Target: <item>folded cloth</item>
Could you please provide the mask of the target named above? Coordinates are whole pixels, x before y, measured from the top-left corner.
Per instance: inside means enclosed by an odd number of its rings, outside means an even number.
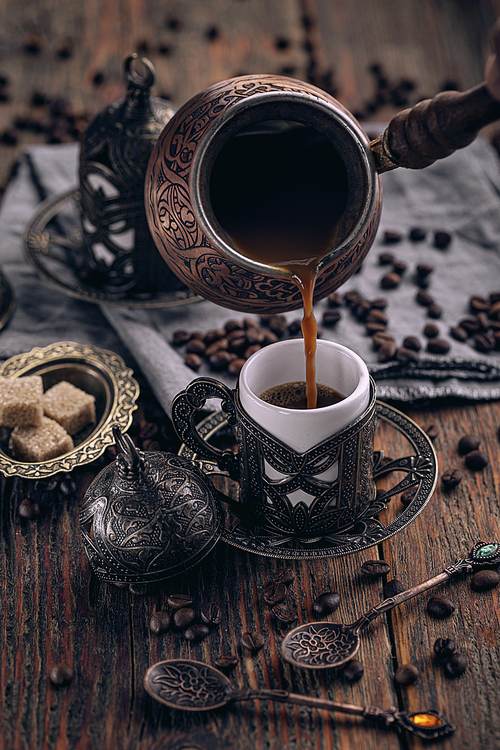
[[[417,335],[424,345],[418,364],[378,363],[371,339],[346,306],[340,308],[341,320],[333,327],[323,327],[323,337],[351,347],[364,359],[377,382],[379,399],[408,401],[454,395],[477,400],[500,398],[500,352],[480,354],[469,340],[463,344],[449,337],[449,328],[470,315],[468,298],[500,291],[500,172],[497,153],[486,138],[478,138],[472,145],[421,171],[399,170],[382,175],[384,203],[378,236],[361,269],[338,292],[357,290],[364,299],[387,298],[388,331],[400,346],[407,335]],[[16,174],[8,186],[0,209],[0,266],[13,287],[18,305],[12,321],[0,334],[0,359],[60,340],[72,340],[114,350],[127,360],[136,362],[168,414],[173,397],[195,377],[208,374],[234,387],[236,379],[226,373],[213,373],[205,366],[196,374],[185,365],[182,352],[170,345],[175,330],[206,331],[245,316],[207,301],[161,309],[140,309],[94,304],[69,297],[39,278],[23,254],[22,239],[23,229],[43,198],[78,186],[77,166],[79,153],[77,144],[31,146],[24,151]],[[415,267],[419,262],[435,266],[428,291],[443,310],[441,319],[431,322],[426,309],[416,303]],[[408,266],[397,289],[381,290],[380,279],[390,268],[379,264],[380,252],[389,252]],[[425,353],[424,325],[435,322],[452,347],[445,356]],[[453,237],[448,249],[440,250],[433,245],[434,231],[447,230]],[[384,245],[384,230],[401,232],[403,239],[395,245]],[[409,239],[409,231],[417,225],[427,231],[426,239],[417,243]],[[328,305],[325,299],[314,306],[319,324]],[[285,314],[288,321],[300,318],[300,311]]]

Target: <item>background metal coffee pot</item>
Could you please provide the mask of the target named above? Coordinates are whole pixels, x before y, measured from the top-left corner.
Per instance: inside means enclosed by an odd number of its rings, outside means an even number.
[[[360,266],[374,239],[381,213],[381,188],[379,174],[399,166],[420,169],[470,143],[484,125],[500,118],[500,103],[491,98],[484,83],[464,93],[444,92],[398,114],[381,137],[371,142],[353,116],[333,97],[308,83],[284,77],[265,75],[248,75],[221,82],[196,95],[179,110],[164,128],[150,157],[145,184],[145,203],[149,228],[158,249],[169,266],[182,281],[200,295],[220,305],[236,310],[263,314],[297,309],[302,306],[301,292],[288,270],[245,256],[236,246],[214,206],[214,168],[224,147],[247,135],[256,134],[277,138],[305,125],[333,149],[339,164],[339,178],[345,185],[345,198],[336,233],[319,261],[315,289],[315,300],[323,298],[342,285]],[[247,164],[232,164],[231,183],[225,186],[228,196],[247,180]],[[266,158],[261,158],[257,172],[256,191],[269,180]],[[261,216],[249,216],[248,225],[259,224]],[[291,162],[299,157],[291,148],[288,158]]]

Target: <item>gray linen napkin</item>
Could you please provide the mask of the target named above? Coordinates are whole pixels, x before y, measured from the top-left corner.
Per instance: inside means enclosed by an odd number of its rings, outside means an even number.
[[[379,233],[360,273],[351,278],[340,291],[357,290],[365,298],[386,297],[390,331],[399,343],[410,333],[425,341],[421,331],[429,320],[426,309],[415,303],[416,286],[413,279],[416,263],[431,263],[435,269],[429,291],[444,310],[438,324],[441,334],[453,344],[447,356],[422,355],[418,366],[404,366],[394,363],[379,365],[369,337],[347,308],[341,308],[342,318],[334,328],[324,328],[322,336],[353,348],[367,363],[377,382],[379,398],[407,401],[445,396],[459,396],[477,399],[500,398],[500,353],[480,354],[468,343],[460,343],[448,337],[448,329],[469,314],[468,300],[471,295],[483,296],[500,290],[500,169],[496,152],[486,139],[479,138],[470,146],[422,171],[399,170],[383,175],[384,203]],[[98,306],[65,296],[40,279],[23,256],[21,239],[24,226],[37,207],[41,198],[77,186],[78,146],[71,145],[33,146],[25,150],[17,173],[6,192],[0,211],[0,265],[14,288],[19,303],[9,327],[0,333],[0,359],[62,339],[95,344],[118,352],[127,359],[126,347],[145,375],[162,406],[169,413],[172,398],[195,377],[204,374],[215,375],[205,368],[195,375],[184,363],[182,354],[169,344],[174,330],[203,331],[219,327],[230,318],[243,318],[241,314],[204,301],[172,309],[140,310],[104,305]],[[398,289],[385,291],[380,289],[380,279],[388,269],[379,265],[378,257],[381,251],[389,251],[409,266]],[[432,237],[434,230],[448,230],[454,239],[446,251],[433,247]],[[382,244],[385,229],[399,230],[405,239],[392,246]],[[427,240],[417,243],[408,240],[408,230],[417,225],[427,229]],[[323,300],[314,307],[319,323],[328,304]],[[214,376],[234,387],[233,377],[218,373]],[[300,318],[300,311],[285,314],[288,320]]]

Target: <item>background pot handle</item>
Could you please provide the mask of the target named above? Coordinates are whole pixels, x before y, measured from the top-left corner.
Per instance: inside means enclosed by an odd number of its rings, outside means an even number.
[[[454,91],[441,92],[431,99],[423,100],[413,107],[402,111],[393,118],[384,133],[370,144],[378,173],[389,171],[399,166],[412,169],[421,169],[465,146],[469,145],[476,137],[480,129],[488,124],[500,119],[500,102],[493,98],[485,82],[462,93]]]

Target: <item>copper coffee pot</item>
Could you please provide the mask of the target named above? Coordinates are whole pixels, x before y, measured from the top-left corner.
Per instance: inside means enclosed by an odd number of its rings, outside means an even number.
[[[292,127],[307,126],[332,145],[339,158],[346,194],[336,236],[318,263],[314,300],[322,299],[342,285],[359,267],[371,246],[379,223],[382,196],[380,174],[398,167],[421,169],[471,143],[483,126],[500,118],[500,102],[494,100],[483,83],[463,93],[446,91],[396,115],[382,136],[370,142],[357,121],[345,107],[325,92],[307,83],[289,78],[269,75],[248,75],[221,82],[196,95],[179,110],[164,128],[151,155],[145,183],[145,204],[150,232],[164,260],[183,282],[206,299],[235,310],[260,314],[282,312],[302,307],[302,296],[289,271],[246,256],[240,252],[215,213],[211,192],[211,177],[217,158],[224,146],[243,133],[255,132],[280,133]],[[246,180],[243,171],[236,179]],[[292,161],[296,156],[292,150],[289,157]],[[258,214],[251,221],[259,222]],[[267,178],[263,168],[262,181]]]

